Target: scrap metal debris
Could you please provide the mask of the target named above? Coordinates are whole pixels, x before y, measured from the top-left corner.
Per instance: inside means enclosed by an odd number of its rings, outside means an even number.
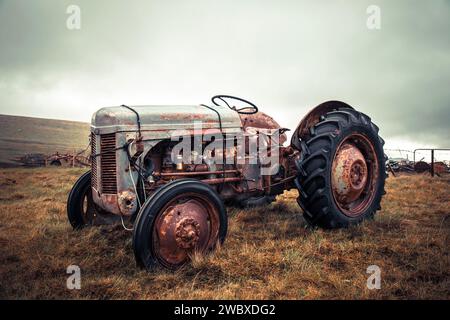
[[[29,167],[61,166],[68,167],[84,167],[90,165],[90,155],[86,154],[84,149],[83,151],[76,153],[67,153],[61,154],[58,152],[48,155],[41,153],[31,153],[12,159],[14,161],[19,162],[22,166]]]

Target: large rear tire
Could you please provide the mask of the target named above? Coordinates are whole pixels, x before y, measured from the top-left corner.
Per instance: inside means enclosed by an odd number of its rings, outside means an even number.
[[[318,123],[309,129],[309,136],[300,141],[301,149],[301,156],[297,162],[298,176],[295,182],[299,191],[298,202],[304,212],[304,217],[309,224],[329,229],[346,227],[359,223],[365,219],[372,218],[377,210],[381,209],[380,204],[383,195],[386,176],[385,165],[386,157],[383,150],[384,141],[378,134],[379,129],[368,116],[350,108],[341,108],[323,115]]]
[[[227,231],[227,214],[223,203],[216,192],[208,185],[193,179],[180,179],[169,183],[157,190],[144,204],[140,210],[135,223],[133,235],[133,248],[137,264],[149,270],[153,270],[157,265],[173,270],[177,269],[188,262],[194,252],[204,253],[214,249],[218,241],[223,244]]]

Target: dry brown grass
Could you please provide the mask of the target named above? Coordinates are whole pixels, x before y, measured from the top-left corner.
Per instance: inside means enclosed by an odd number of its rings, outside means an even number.
[[[161,270],[152,274],[136,269],[131,246],[131,234],[118,226],[109,226],[90,228],[77,232],[71,229],[66,218],[65,203],[68,192],[76,178],[82,173],[82,169],[5,169],[0,172],[0,298],[43,299],[63,298],[100,299],[282,299],[374,299],[387,298],[450,299],[449,239],[450,235],[450,179],[419,176],[405,176],[388,179],[386,195],[383,202],[383,209],[374,220],[346,230],[331,231],[313,230],[307,228],[295,200],[297,192],[285,192],[276,203],[264,208],[245,210],[229,209],[229,233],[223,248],[206,257],[195,257],[193,264],[175,273]],[[82,290],[66,290],[66,267],[72,264],[80,265],[82,273]],[[382,269],[382,290],[367,290],[366,285],[366,268],[374,263]]]

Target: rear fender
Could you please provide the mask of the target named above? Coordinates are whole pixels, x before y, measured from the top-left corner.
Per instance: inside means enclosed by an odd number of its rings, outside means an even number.
[[[355,109],[347,104],[343,102],[339,101],[335,101],[331,100],[323,103],[317,106],[307,113],[301,121],[293,133],[291,140],[291,146],[297,149],[297,150],[301,150],[300,143],[300,139],[303,139],[309,135],[309,128],[313,126],[320,121],[320,117],[328,112],[342,108],[346,108]]]

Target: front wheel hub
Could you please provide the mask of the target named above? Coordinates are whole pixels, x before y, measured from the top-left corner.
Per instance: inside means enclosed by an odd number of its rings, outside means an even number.
[[[191,218],[185,218],[177,223],[176,231],[175,236],[176,234],[176,242],[179,247],[185,249],[190,249],[194,248],[198,241],[200,237],[200,226],[198,222]]]
[[[216,211],[208,200],[201,197],[179,197],[170,201],[155,221],[154,238],[153,248],[158,259],[163,265],[171,268],[175,268],[183,263],[187,260],[189,255],[195,251],[203,252],[210,246],[211,238],[217,236],[216,223]]]

